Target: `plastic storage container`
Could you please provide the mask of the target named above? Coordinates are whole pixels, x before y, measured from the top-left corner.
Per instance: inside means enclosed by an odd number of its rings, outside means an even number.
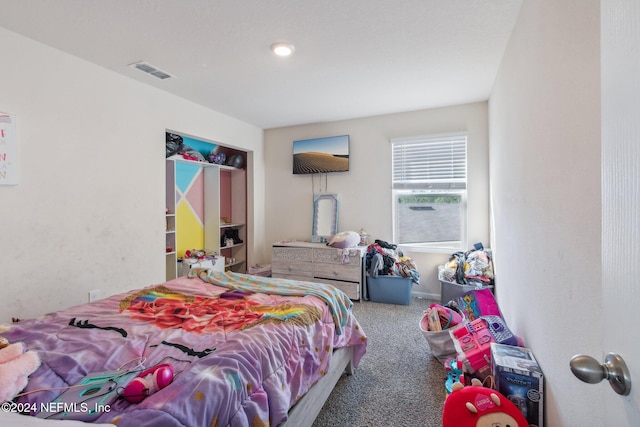
[[[456,297],[466,292],[476,289],[483,289],[488,288],[492,290],[494,286],[490,285],[486,286],[464,285],[453,282],[449,282],[440,280],[441,288],[441,304],[444,305]]]
[[[375,302],[402,305],[410,305],[411,301],[412,278],[408,277],[394,276],[387,276],[381,275],[375,278],[367,275],[368,294],[371,301]]]

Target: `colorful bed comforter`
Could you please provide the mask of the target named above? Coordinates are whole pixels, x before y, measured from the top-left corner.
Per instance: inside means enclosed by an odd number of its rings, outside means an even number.
[[[351,313],[351,302],[340,291],[307,283],[227,273],[195,272],[192,278],[183,277],[158,285],[107,298],[15,324],[3,335],[11,342],[24,342],[27,348],[38,352],[43,364],[31,377],[20,402],[31,408],[34,416],[47,403],[59,397],[65,387],[79,383],[88,374],[107,371],[137,372],[163,363],[171,363],[176,376],[171,384],[135,405],[119,398],[96,416],[95,422],[116,424],[121,427],[169,426],[274,426],[286,420],[288,410],[327,372],[333,349],[353,345],[355,366],[366,351],[367,338]],[[124,385],[120,383],[117,390],[120,394]]]

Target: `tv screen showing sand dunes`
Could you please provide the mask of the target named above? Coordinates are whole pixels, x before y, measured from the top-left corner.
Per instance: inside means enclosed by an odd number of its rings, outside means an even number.
[[[307,174],[337,172],[349,171],[349,135],[338,136],[303,140],[298,140],[293,142],[293,174]]]

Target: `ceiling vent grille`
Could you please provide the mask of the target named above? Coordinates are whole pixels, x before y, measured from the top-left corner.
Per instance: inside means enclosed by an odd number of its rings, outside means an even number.
[[[138,61],[140,62],[133,63],[128,66],[130,66],[137,69],[163,80],[169,78],[173,77],[172,75],[153,66],[143,61]]]

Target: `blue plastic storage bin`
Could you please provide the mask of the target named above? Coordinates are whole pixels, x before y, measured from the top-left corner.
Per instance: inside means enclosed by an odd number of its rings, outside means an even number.
[[[375,277],[367,276],[368,295],[371,301],[375,302],[402,305],[410,305],[411,301],[412,278],[407,278],[399,276],[381,276]]]

